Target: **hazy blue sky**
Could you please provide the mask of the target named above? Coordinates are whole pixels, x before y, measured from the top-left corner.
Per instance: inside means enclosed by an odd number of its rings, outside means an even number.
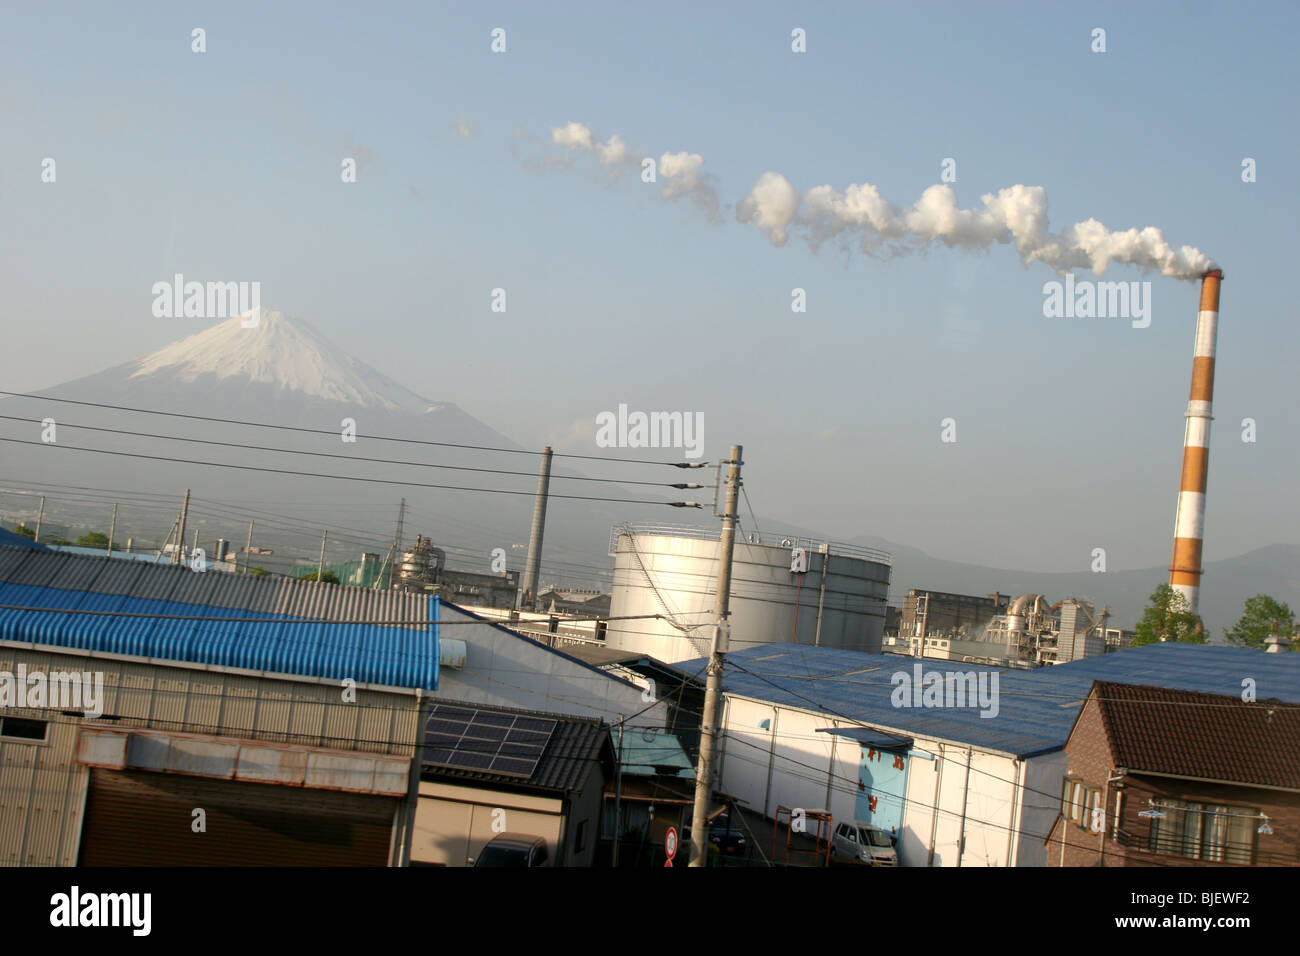
[[[419,393],[460,406],[522,444],[592,452],[595,414],[618,407],[704,412],[707,458],[744,443],[748,491],[756,511],[844,538],[873,533],[953,559],[1048,571],[1087,568],[1093,547],[1106,547],[1112,569],[1166,563],[1171,545],[1198,285],[1115,267],[1106,278],[1152,280],[1152,325],[1136,330],[1124,319],[1044,319],[1045,265],[1022,267],[1013,247],[881,259],[793,240],[779,249],[734,213],[764,171],[779,171],[798,188],[872,182],[897,206],[912,204],[954,157],[961,207],[1014,183],[1046,187],[1054,231],[1095,216],[1111,228],[1158,226],[1172,243],[1196,245],[1225,268],[1206,535],[1208,561],[1300,536],[1295,508],[1297,412],[1297,7],[1293,4],[848,4],[650,4],[5,4],[0,39],[0,253],[6,389],[35,390],[123,362],[197,329],[196,320],[153,318],[151,284],[171,276],[261,281],[264,304],[307,318],[340,345]],[[724,206],[713,224],[686,200],[663,201],[633,174],[614,182],[590,154],[562,169],[549,130],[573,120],[624,138],[635,156],[698,152]],[[361,158],[359,182],[340,183],[340,159]],[[491,28],[507,29],[507,53],[489,52]],[[808,314],[791,313],[791,288],[807,290]],[[492,288],[507,288],[508,312],[489,311]],[[940,421],[957,419],[957,443],[940,443]],[[191,53],[191,28],[207,30],[207,53]],[[1242,418],[1257,419],[1258,442],[1240,441]],[[807,30],[807,53],[790,52],[792,28]],[[1107,29],[1107,53],[1090,51],[1092,28]],[[57,160],[57,183],[40,182],[42,158]],[[1241,182],[1242,158],[1257,160],[1258,182]]]

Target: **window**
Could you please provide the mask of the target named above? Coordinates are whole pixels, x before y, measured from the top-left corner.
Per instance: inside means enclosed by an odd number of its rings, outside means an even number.
[[[1061,816],[1077,825],[1085,825],[1085,806],[1087,798],[1087,790],[1080,779],[1072,777],[1066,777],[1063,782],[1061,809]]]
[[[1071,817],[1070,808],[1071,797],[1074,783],[1076,782],[1074,778],[1066,777],[1063,782],[1060,811],[1061,817],[1068,819]]]
[[[45,742],[47,733],[48,722],[44,721],[14,717],[0,718],[0,738],[7,738],[26,741]]]
[[[1165,817],[1152,819],[1148,849],[1153,852],[1209,861],[1239,864],[1254,863],[1256,823],[1260,816],[1259,811],[1248,808],[1206,804],[1176,800],[1155,800],[1154,805]]]
[[[584,851],[586,846],[587,822],[585,819],[578,824],[575,835],[574,851],[579,853]]]
[[[1089,789],[1084,821],[1080,824],[1091,832],[1103,832],[1105,828],[1105,823],[1102,791],[1098,789]]]

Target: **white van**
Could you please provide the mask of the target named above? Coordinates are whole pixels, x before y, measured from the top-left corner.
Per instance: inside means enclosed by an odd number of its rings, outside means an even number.
[[[890,833],[874,825],[861,822],[841,822],[835,826],[832,839],[832,856],[842,860],[851,860],[874,866],[896,866],[898,862],[897,853]]]

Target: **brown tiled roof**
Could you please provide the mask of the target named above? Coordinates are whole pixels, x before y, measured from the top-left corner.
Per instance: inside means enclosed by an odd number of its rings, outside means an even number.
[[[1143,686],[1096,681],[1092,691],[1098,703],[1104,727],[1117,765],[1137,774],[1143,771],[1300,790],[1300,707],[1275,701],[1244,702],[1240,698]]]

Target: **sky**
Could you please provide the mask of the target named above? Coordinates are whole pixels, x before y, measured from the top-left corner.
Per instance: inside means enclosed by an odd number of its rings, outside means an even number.
[[[6,4],[0,40],[0,262],[5,390],[35,391],[130,360],[203,327],[204,320],[154,317],[152,284],[172,278],[260,281],[263,304],[305,318],[344,349],[430,400],[451,402],[527,447],[595,453],[596,415],[618,409],[702,413],[706,459],[743,444],[745,485],[756,513],[842,539],[872,534],[950,559],[1030,571],[1089,568],[1099,547],[1113,570],[1166,564],[1171,545],[1198,297],[1198,283],[1112,264],[1105,280],[1150,281],[1150,320],[1045,317],[1043,284],[1061,278],[1048,264],[1023,264],[1014,247],[861,250],[854,242],[773,241],[736,213],[764,173],[780,173],[796,190],[870,183],[900,209],[940,182],[948,158],[962,210],[1017,184],[1045,189],[1052,233],[1095,217],[1111,229],[1158,227],[1173,246],[1194,246],[1224,269],[1204,557],[1211,562],[1273,543],[1300,544],[1296,509],[1297,195],[1296,6],[1282,3],[1234,5],[1230,16],[1207,4],[716,4],[556,4]],[[717,195],[717,215],[630,170],[615,178],[593,151],[554,143],[552,129],[581,122],[599,143],[618,133],[633,160],[683,152],[703,157],[700,195]],[[341,162],[357,160],[357,182],[342,183]],[[806,312],[792,312],[792,289],[804,289]],[[206,52],[192,51],[193,28],[205,30]],[[56,181],[41,182],[44,159],[55,159]],[[505,52],[491,51],[493,29],[505,30]],[[803,29],[807,52],[792,51],[792,30]],[[496,288],[506,289],[506,311],[491,310]],[[1243,159],[1254,159],[1255,182],[1242,182]],[[1093,52],[1095,28],[1105,29],[1106,52]]]

